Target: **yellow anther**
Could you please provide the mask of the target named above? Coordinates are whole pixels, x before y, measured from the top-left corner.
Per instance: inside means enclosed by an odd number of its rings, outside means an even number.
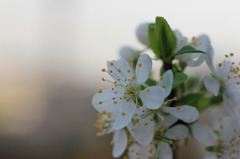
[[[138,114],[134,114],[134,116],[138,116]]]
[[[238,138],[240,138],[240,134],[239,133]]]
[[[114,92],[114,94],[117,94],[117,92]]]
[[[117,98],[113,97],[112,100],[115,100]]]
[[[97,138],[98,137],[102,135],[99,133],[96,134]]]
[[[160,84],[158,83],[160,82],[156,81],[156,85]]]
[[[150,92],[150,89],[146,89],[146,92]]]
[[[127,72],[130,72],[130,69],[128,69]]]
[[[140,67],[143,65],[140,63],[137,65]]]
[[[151,118],[148,120],[153,121],[154,121],[154,118]]]
[[[231,145],[233,141],[231,140],[229,140],[229,142]]]
[[[173,141],[169,141],[170,146],[172,143],[173,145]]]
[[[176,109],[179,110],[180,110],[180,106],[177,106]]]
[[[136,102],[136,107],[139,108],[139,104],[137,103]]]
[[[112,73],[112,70],[108,71],[111,73]]]
[[[127,96],[125,95],[122,97],[125,99],[127,99]]]
[[[124,156],[123,159],[130,159],[126,156]]]
[[[166,86],[164,85],[162,85],[162,88],[166,88]]]
[[[217,140],[219,144],[221,141],[221,139],[219,138]]]
[[[162,76],[160,76],[160,80],[163,80],[165,78]]]
[[[150,147],[152,148],[149,148],[148,152],[151,153],[153,152],[154,148]]]
[[[179,136],[177,136],[173,137],[177,140],[179,139]]]
[[[230,53],[230,56],[234,56],[234,53]]]
[[[134,128],[130,129],[133,131],[136,129]]]
[[[105,81],[104,77],[103,79],[102,77],[102,81]]]
[[[102,93],[102,89],[100,89],[99,88],[98,93]]]
[[[132,80],[135,80],[136,78],[136,76],[132,76]]]
[[[121,115],[124,116],[127,114],[124,112],[122,112]]]
[[[141,121],[137,118],[134,120],[137,122]]]
[[[102,68],[102,72],[106,72],[106,69],[104,68]]]
[[[134,62],[134,58],[130,58],[129,60],[130,62]]]
[[[164,131],[163,127],[162,129],[161,127],[160,132],[163,133]]]
[[[144,126],[147,126],[148,124],[149,123],[144,123]]]
[[[152,156],[148,156],[148,159],[152,159]]]
[[[179,99],[176,97],[174,97],[173,100],[176,101]]]
[[[97,103],[102,104],[103,104],[103,101],[100,101]]]
[[[138,151],[137,153],[136,151],[136,155],[139,155]]]
[[[217,157],[221,157],[222,155],[222,153],[220,151],[217,155],[219,156]]]
[[[131,136],[130,136],[128,140],[129,143],[133,142],[133,140]]]
[[[220,125],[220,128],[223,129],[223,125]]]
[[[114,88],[111,89],[114,90]]]
[[[236,129],[233,130],[235,134],[237,131]]]
[[[115,64],[112,62],[108,63],[112,66]]]
[[[229,57],[226,53],[225,57],[228,58]]]
[[[110,145],[114,145],[114,141],[112,141],[111,140]]]
[[[229,74],[227,77],[229,80],[231,78]]]
[[[118,69],[118,72],[121,72],[121,69]]]
[[[136,151],[133,149],[132,148],[131,153],[134,153]]]
[[[219,63],[218,66],[221,67],[222,65],[222,63]]]
[[[117,104],[117,101],[112,102],[115,104]]]
[[[104,110],[100,113],[105,114],[106,114],[106,111]]]

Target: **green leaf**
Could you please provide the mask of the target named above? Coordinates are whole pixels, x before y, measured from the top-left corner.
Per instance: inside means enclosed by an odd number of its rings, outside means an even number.
[[[156,86],[156,81],[150,78],[145,82],[148,86]]]
[[[174,76],[173,85],[173,89],[174,89],[185,81],[188,77],[185,73],[181,72],[177,72],[179,73],[175,73]]]
[[[170,59],[174,57],[182,54],[193,53],[199,53],[206,54],[206,53],[200,50],[197,50],[193,47],[189,45],[187,45],[182,48],[176,53],[168,57],[168,59]]]
[[[156,17],[155,28],[155,40],[157,43],[157,48],[159,51],[160,55],[159,57],[164,61],[166,61],[168,57],[174,54],[175,49],[177,44],[177,41],[175,35],[167,22],[163,17]]]
[[[158,44],[155,37],[155,25],[154,23],[150,23],[148,27],[148,36],[150,47],[157,57],[160,58],[160,54],[158,49],[157,46]]]

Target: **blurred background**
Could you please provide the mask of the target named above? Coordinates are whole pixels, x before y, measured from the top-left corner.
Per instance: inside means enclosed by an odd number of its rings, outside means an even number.
[[[0,159],[90,159],[95,158],[112,159],[110,141],[112,136],[97,137],[94,125],[97,113],[91,105],[91,99],[97,89],[110,87],[101,81],[102,74],[100,70],[106,66],[106,61],[119,58],[118,52],[121,46],[128,45],[140,50],[144,48],[136,39],[135,30],[138,24],[144,22],[153,22],[156,16],[162,16],[166,18],[173,29],[178,29],[189,38],[204,33],[209,35],[215,50],[215,62],[220,61],[224,54],[232,52],[239,55],[240,49],[240,36],[239,1],[229,0],[180,0],[124,0],[118,1],[111,0],[0,0]],[[180,158],[189,159],[201,158],[200,153],[189,147],[180,148],[179,152],[188,155]],[[189,72],[193,75],[200,75],[195,69]],[[199,70],[203,72],[209,70],[203,65]]]

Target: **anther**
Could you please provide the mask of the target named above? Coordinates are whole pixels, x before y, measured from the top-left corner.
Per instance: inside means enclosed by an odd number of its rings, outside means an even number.
[[[155,149],[151,147],[148,151],[150,153],[154,152],[152,151]]]
[[[230,56],[234,56],[234,53],[230,53]]]
[[[98,93],[102,93],[102,89],[100,89],[99,88]]]
[[[160,76],[160,80],[163,80],[164,79],[163,76]]]
[[[122,97],[125,99],[127,99],[127,96],[125,95]]]
[[[141,121],[137,118],[134,120],[137,122]]]
[[[222,63],[219,63],[218,66],[221,67],[222,65]]]
[[[112,141],[111,140],[110,145],[114,145],[114,141]]]
[[[130,69],[128,69],[127,72],[130,72]]]
[[[225,57],[228,58],[229,57],[226,53]]]
[[[219,156],[217,157],[221,157],[222,155],[222,153],[220,151],[217,155]]]
[[[130,58],[129,61],[132,62],[134,61],[134,58]]]
[[[177,140],[179,139],[179,136],[177,136],[173,137]]]
[[[106,69],[104,68],[102,68],[102,72],[106,72]]]
[[[162,88],[166,88],[166,86],[164,85],[162,85]]]
[[[105,81],[104,77],[103,79],[102,77],[102,81]]]
[[[118,69],[118,72],[121,72],[121,69]]]
[[[160,84],[158,83],[160,82],[156,81],[156,85]]]
[[[227,77],[229,80],[231,78],[229,74]]]
[[[132,76],[132,80],[135,80],[136,78],[136,76]]]
[[[125,112],[122,112],[121,115],[124,116],[126,115]]]
[[[108,71],[111,73],[112,73],[112,70]]]
[[[106,111],[104,110],[100,113],[105,114],[106,114]]]
[[[146,92],[150,92],[150,89],[146,89]]]
[[[176,101],[178,100],[177,97],[174,97],[173,100]]]
[[[140,67],[143,65],[140,63],[137,65]]]
[[[147,126],[148,124],[149,123],[144,123],[144,126]]]
[[[177,106],[176,109],[179,110],[180,110],[180,106]]]
[[[169,141],[170,146],[172,143],[173,145],[173,141]]]
[[[154,121],[154,118],[151,118],[148,120],[153,121]]]
[[[103,104],[103,101],[100,101],[97,103],[102,104]]]
[[[112,102],[115,104],[117,104],[117,101]]]
[[[114,66],[114,63],[112,62],[109,63],[111,64],[109,65]]]
[[[136,103],[136,107],[139,108],[139,103]]]

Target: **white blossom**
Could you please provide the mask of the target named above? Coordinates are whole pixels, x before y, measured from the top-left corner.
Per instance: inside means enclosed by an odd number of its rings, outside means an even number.
[[[148,47],[149,46],[148,31],[148,27],[149,23],[143,23],[139,25],[138,26],[136,30],[136,34],[139,41],[143,44]]]

